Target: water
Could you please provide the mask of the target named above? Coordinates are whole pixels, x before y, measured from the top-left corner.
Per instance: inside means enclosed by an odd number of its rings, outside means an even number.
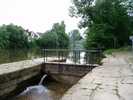
[[[32,100],[37,100],[35,99],[40,100],[52,100],[52,97],[48,95],[50,94],[47,92],[49,92],[47,88],[42,85],[43,82],[47,75],[44,75],[41,79],[38,85],[27,87],[26,90],[24,90],[19,96],[18,95],[16,99],[20,99],[24,98],[25,100],[29,100],[27,99]]]
[[[69,53],[67,60],[66,58],[66,63],[74,63],[85,64],[86,63],[85,60],[85,52],[81,52],[79,56],[79,54],[74,55],[71,51],[71,53]],[[75,56],[75,59],[72,57]],[[79,57],[80,55],[80,59]]]
[[[39,83],[39,85],[43,85],[42,84],[44,80],[47,76],[46,73],[41,79]]]
[[[15,98],[15,100],[59,100],[66,91],[66,89],[67,91],[69,87],[70,89],[70,85],[68,85],[60,83],[53,81],[49,81],[49,82],[44,84],[43,86],[42,84],[44,80],[45,83],[45,79],[47,75],[44,75],[41,79],[38,85],[30,86],[25,89],[22,93]]]
[[[25,49],[19,50],[21,49],[17,50],[0,50],[0,64],[6,63],[15,62],[23,60],[33,59],[43,57],[42,51],[39,49],[30,49],[32,50]]]
[[[50,94],[53,100],[59,100],[71,86],[72,85],[66,84],[65,84],[57,82],[52,82],[50,83],[46,85],[45,85],[48,89],[49,90],[49,94]]]

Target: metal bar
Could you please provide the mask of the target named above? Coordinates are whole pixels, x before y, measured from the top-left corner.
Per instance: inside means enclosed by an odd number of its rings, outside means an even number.
[[[80,50],[72,49],[74,50],[66,49],[43,49],[44,53],[44,62],[46,62],[48,58],[47,58],[49,53],[50,53],[51,57],[53,56],[57,58],[57,60],[63,60],[64,58],[67,59],[69,53],[72,53],[71,58],[72,56],[72,61],[76,64],[77,63],[81,64],[81,59],[83,59],[83,62],[87,64],[90,63],[88,64],[92,63],[96,63],[94,60],[98,59],[97,58],[101,59],[101,57],[102,51],[99,49],[92,49],[88,50],[78,49]],[[85,54],[84,56],[80,55],[82,54],[83,51]]]
[[[47,51],[74,51],[72,50],[77,51],[76,49],[71,50],[69,49],[44,49]],[[100,49],[92,49],[86,50],[82,49],[78,49],[79,52],[80,51],[87,51],[92,52],[96,52]]]
[[[46,63],[47,61],[47,51],[45,51]]]
[[[44,58],[44,64],[46,62],[45,59],[45,48],[43,52]]]
[[[74,49],[74,58],[73,56],[74,60],[75,65],[76,63],[76,54]]]
[[[88,51],[86,51],[86,58],[85,56],[86,63],[87,65],[88,57]]]
[[[81,64],[81,63],[80,60],[81,62],[80,57],[80,49],[79,51],[79,64]]]

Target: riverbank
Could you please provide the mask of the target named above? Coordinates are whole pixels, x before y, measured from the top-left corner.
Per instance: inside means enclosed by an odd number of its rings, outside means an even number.
[[[103,60],[103,65],[96,68],[91,71],[93,72],[90,72],[78,82],[78,83],[68,90],[62,98],[61,100],[132,100],[133,98],[133,52],[114,52],[116,53],[112,53],[112,55],[106,55],[108,56],[104,59]]]

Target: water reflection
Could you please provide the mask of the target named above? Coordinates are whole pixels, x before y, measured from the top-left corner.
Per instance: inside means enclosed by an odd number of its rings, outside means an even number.
[[[28,50],[26,49],[20,50],[21,49],[17,50],[0,50],[0,64],[14,62],[24,60],[38,58],[43,56],[42,53],[42,51],[38,49],[32,49]]]

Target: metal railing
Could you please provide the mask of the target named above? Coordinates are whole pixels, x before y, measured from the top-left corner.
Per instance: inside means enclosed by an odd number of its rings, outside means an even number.
[[[82,64],[100,64],[100,63],[102,56],[102,51],[101,49],[85,50],[78,50],[62,49],[43,49],[44,57],[44,62],[63,62],[67,63]]]

